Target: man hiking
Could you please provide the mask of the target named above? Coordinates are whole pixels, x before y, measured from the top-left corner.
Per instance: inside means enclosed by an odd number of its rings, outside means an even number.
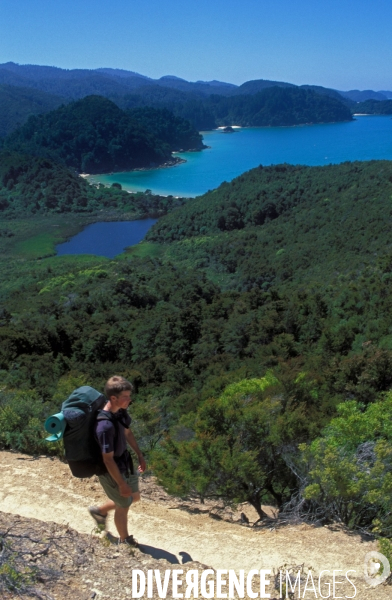
[[[140,495],[138,483],[138,472],[143,473],[147,465],[130,428],[131,418],[127,412],[127,408],[131,402],[132,384],[121,376],[113,376],[107,382],[104,389],[107,402],[103,409],[103,413],[110,413],[100,420],[99,414],[95,427],[96,437],[102,452],[102,456],[107,472],[97,477],[110,501],[98,507],[90,507],[89,512],[99,526],[105,526],[108,512],[114,510],[114,520],[121,542],[133,546],[138,545],[131,534],[129,536],[127,519],[129,507],[132,503],[140,500]],[[134,472],[131,457],[127,448],[127,442],[137,456],[139,463],[138,470]]]

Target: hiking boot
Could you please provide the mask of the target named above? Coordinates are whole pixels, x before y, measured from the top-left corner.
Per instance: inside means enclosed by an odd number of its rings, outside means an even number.
[[[138,542],[134,539],[133,535],[130,535],[122,541],[119,542],[119,543],[128,545],[129,546],[134,548],[138,547]]]
[[[106,524],[106,514],[105,516],[100,513],[98,508],[93,506],[92,506],[88,508],[88,510],[90,514],[96,522],[98,526],[100,529],[105,528]]]

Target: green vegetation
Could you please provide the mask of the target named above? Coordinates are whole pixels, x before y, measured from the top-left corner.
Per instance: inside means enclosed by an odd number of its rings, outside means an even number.
[[[246,290],[260,287],[265,291],[273,286],[297,288],[314,284],[333,282],[347,274],[350,280],[354,269],[361,273],[365,265],[375,263],[377,255],[390,249],[389,229],[392,210],[392,163],[385,161],[359,162],[323,167],[310,167],[283,165],[256,168],[185,205],[181,210],[160,220],[147,236],[148,241],[168,244],[167,257],[186,267],[198,268],[206,272],[209,278],[227,289]]]
[[[180,118],[176,118],[167,111],[152,111],[146,110],[134,115],[124,112],[108,99],[98,96],[90,96],[43,115],[30,117],[26,124],[15,131],[4,140],[4,147],[9,150],[33,156],[44,157],[72,168],[79,172],[98,173],[129,170],[136,168],[156,166],[171,160],[171,151],[176,148],[179,141],[184,142],[186,149],[202,147],[201,136]]]
[[[390,426],[392,371],[392,255],[390,241],[392,164],[385,160],[320,167],[280,166],[255,169],[162,217],[145,241],[114,260],[89,256],[31,258],[43,254],[53,241],[71,234],[84,219],[95,219],[107,199],[116,198],[117,215],[130,211],[125,199],[148,211],[158,202],[164,211],[174,207],[174,199],[155,199],[149,194],[131,196],[117,187],[97,189],[45,159],[6,155],[1,163],[2,197],[12,200],[4,210],[0,239],[0,446],[41,453],[43,432],[36,424],[58,408],[62,397],[82,381],[101,388],[108,375],[115,372],[132,379],[138,391],[133,411],[135,429],[159,479],[171,492],[219,497],[228,502],[250,501],[264,520],[261,504],[272,502],[286,514],[322,523],[336,519],[387,538],[391,537]],[[77,194],[86,194],[86,206],[73,201],[60,213],[61,186],[53,186],[54,207],[39,204],[34,215],[32,198],[44,180],[47,188],[56,171]]]
[[[4,84],[0,86],[0,138],[4,137],[26,122],[30,116],[51,111],[59,107],[63,102],[61,98],[35,89],[12,86]]]
[[[350,110],[340,101],[326,96],[322,96],[310,90],[304,90],[297,88],[290,88],[272,87],[255,94],[246,96],[237,96],[229,98],[210,96],[209,106],[213,113],[218,124],[223,125],[237,124],[244,126],[290,126],[308,123],[320,123],[351,120]]]
[[[55,245],[53,235],[47,232],[45,232],[36,235],[26,240],[21,241],[16,245],[15,249],[17,253],[22,255],[26,255],[32,258],[39,258],[45,256],[49,256],[55,253]]]
[[[248,379],[228,386],[217,400],[212,398],[204,402],[196,413],[183,417],[162,445],[153,453],[153,464],[166,488],[173,494],[184,495],[196,490],[202,499],[208,496],[220,497],[236,503],[247,501],[253,505],[261,518],[266,516],[261,507],[262,499],[267,495],[274,498],[279,507],[290,497],[290,488],[295,484],[293,475],[288,469],[281,452],[282,442],[289,443],[305,435],[303,430],[304,420],[300,419],[290,428],[290,421],[294,422],[292,412],[271,391],[275,392],[279,382],[271,373],[259,379]]]
[[[387,395],[365,409],[355,401],[349,401],[338,406],[338,417],[333,419],[320,437],[307,446],[300,447],[303,452],[303,472],[306,485],[303,493],[305,499],[321,504],[325,508],[327,518],[340,521],[351,527],[365,528],[372,524],[375,530],[392,537],[392,521],[391,517],[392,495],[391,481],[392,475],[391,461],[392,453],[392,395],[390,391]]]
[[[298,87],[284,82],[265,80],[248,81],[238,87],[234,85],[221,82],[190,82],[174,77],[163,77],[156,81],[133,72],[115,69],[77,70],[63,70],[58,68],[7,63],[0,66],[0,83],[26,87],[70,100],[80,99],[93,94],[103,96],[113,101],[121,108],[150,107],[168,109],[178,117],[182,117],[190,121],[195,129],[200,130],[214,128],[218,125],[228,125],[233,124],[232,118],[239,124],[248,125],[285,125],[350,120],[351,116],[347,106],[351,107],[354,103],[336,91],[318,86],[307,85]]]
[[[172,196],[164,197],[147,193],[130,194],[122,190],[120,184],[113,184],[109,189],[101,184],[97,186],[91,185],[75,173],[47,159],[23,155],[4,151],[0,156],[0,211],[3,218],[24,217],[31,215],[45,215],[53,213],[93,214],[101,210],[97,220],[119,218],[132,218],[161,215],[174,208],[183,204],[184,200]],[[3,235],[7,236],[7,229],[3,229]]]
[[[388,115],[392,114],[392,100],[387,100],[383,101],[373,100],[369,99],[369,100],[363,102],[359,102],[354,105],[353,110],[354,113],[366,114],[383,115]]]
[[[50,408],[41,402],[38,396],[35,392],[27,391],[14,391],[8,392],[0,391],[0,447],[11,447],[17,450],[34,454],[47,453],[59,453],[60,448],[53,447],[48,449],[45,439],[45,433],[42,427],[42,423],[50,414]]]
[[[128,115],[132,120],[136,121],[157,138],[164,141],[169,147],[171,151],[198,150],[205,148],[202,142],[202,136],[193,128],[188,120],[175,116],[171,112],[166,109],[157,109],[150,107],[141,107],[126,111]]]
[[[124,108],[130,108],[142,105],[167,108],[176,115],[189,120],[196,129],[200,130],[213,128],[225,125],[258,126],[290,126],[311,123],[319,123],[341,121],[348,121],[352,119],[350,109],[341,100],[318,94],[312,90],[290,87],[285,88],[274,86],[253,94],[231,96],[213,95],[206,97],[186,95],[176,91],[149,87],[141,93],[139,90],[133,94],[126,95],[117,101]]]

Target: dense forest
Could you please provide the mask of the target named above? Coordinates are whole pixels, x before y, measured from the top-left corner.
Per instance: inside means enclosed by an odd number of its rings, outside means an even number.
[[[0,66],[0,114],[2,125],[0,137],[8,134],[24,123],[30,115],[47,112],[63,103],[93,95],[99,95],[111,99],[120,109],[145,108],[166,109],[191,122],[193,127],[198,130],[212,129],[220,125],[238,124],[256,126],[283,125],[337,121],[350,119],[350,113],[390,114],[389,97],[392,92],[375,92],[371,90],[343,92],[314,85],[296,85],[286,82],[259,79],[246,82],[239,86],[219,81],[199,82],[189,82],[174,76],[165,76],[156,80],[127,70],[104,68],[93,70],[67,70],[51,67],[5,63]],[[281,96],[276,90],[271,93],[271,87],[290,92]],[[191,146],[185,144],[180,136],[178,145],[180,149]],[[323,102],[317,96],[335,100],[335,103]],[[271,106],[271,95],[278,106]],[[312,92],[318,96],[308,95],[302,92]],[[149,116],[149,125],[154,122]]]
[[[204,82],[190,82],[171,76],[154,80],[136,73],[113,69],[83,70],[64,70],[53,67],[41,67],[34,65],[17,65],[13,63],[0,64],[0,84],[8,84],[8,88],[14,89],[14,99],[5,97],[0,108],[0,114],[7,117],[7,133],[25,122],[17,114],[35,114],[46,110],[37,110],[34,94],[41,94],[41,101],[50,111],[50,104],[57,97],[57,102],[76,100],[91,95],[100,95],[111,100],[122,109],[150,107],[169,110],[178,117],[190,121],[195,129],[202,130],[235,123],[244,126],[274,126],[351,120],[350,110],[355,103],[345,98],[337,91],[319,86],[306,85],[300,86],[278,81],[260,80],[249,81],[239,86],[218,81]],[[180,149],[193,147],[180,140]],[[200,141],[194,147],[200,147]],[[149,123],[153,122],[150,114]]]
[[[171,492],[251,502],[264,520],[261,504],[272,502],[286,513],[320,523],[338,519],[348,525],[391,535],[390,445],[392,437],[390,425],[392,370],[391,300],[392,296],[392,255],[389,238],[392,167],[387,160],[322,167],[293,167],[286,165],[255,169],[161,218],[145,241],[114,260],[88,256],[29,258],[36,229],[45,216],[47,229],[60,222],[57,209],[40,208],[43,216],[3,218],[0,236],[1,259],[0,264],[0,445],[35,452],[61,452],[61,447],[46,447],[41,423],[73,388],[86,382],[100,388],[110,371],[120,373],[134,381],[137,391],[133,412],[135,430],[157,476]],[[50,165],[38,164],[15,175],[13,187],[32,185],[35,193],[42,169],[50,180]],[[95,193],[117,194],[123,211],[135,199],[116,188]],[[7,189],[13,158],[8,154],[9,166],[2,171],[3,183]],[[77,218],[79,207],[71,203],[67,214]]]
[[[127,218],[151,216],[161,216],[174,207],[180,206],[185,200],[170,196],[164,197],[148,193],[129,194],[121,189],[121,185],[115,183],[109,188],[102,184],[92,185],[72,171],[47,159],[3,151],[0,155],[0,213],[3,218],[27,217],[31,215],[46,215],[54,213],[66,213],[91,214],[99,210],[105,212],[105,218],[122,218],[126,214]]]
[[[192,126],[189,120],[174,116],[171,112],[166,109],[155,109],[147,106],[128,110],[127,115],[134,121],[136,121],[157,138],[164,141],[169,147],[171,152],[177,151],[198,150],[205,148],[202,142],[202,137]]]
[[[275,87],[266,88],[253,94],[226,96],[212,94],[208,97],[188,97],[178,91],[149,88],[142,93],[138,90],[133,94],[126,95],[118,101],[121,106],[129,108],[142,105],[159,106],[164,106],[177,115],[189,120],[197,130],[209,129],[224,125],[257,126],[286,126],[310,123],[317,123],[341,121],[347,121],[352,119],[350,109],[340,100],[319,94],[310,89],[303,89],[296,87]]]
[[[60,97],[52,95],[36,90],[8,85],[0,85],[0,138],[4,137],[26,122],[31,115],[46,113],[59,107],[65,101]]]
[[[281,165],[256,168],[185,205],[179,213],[174,213],[161,220],[147,235],[148,240],[162,244],[169,244],[167,254],[173,256],[177,262],[201,269],[227,289],[248,290],[258,286],[265,290],[276,285],[295,288],[322,281],[327,282],[374,262],[382,246],[384,252],[391,248],[389,233],[391,223],[392,163],[388,161],[371,161],[316,167]]]
[[[355,113],[369,114],[380,115],[388,115],[392,114],[392,100],[387,100],[383,101],[373,100],[370,99],[363,102],[358,102],[355,106]]]
[[[172,160],[171,152],[181,144],[184,149],[199,149],[203,147],[201,135],[193,130],[189,123],[163,110],[144,109],[134,114],[124,112],[109,100],[99,96],[90,96],[42,115],[30,117],[27,123],[8,136],[4,141],[4,148],[10,150],[34,156],[44,157],[63,164],[80,172],[97,173],[128,170],[136,168],[156,166]]]
[[[144,88],[157,85],[198,95],[208,95],[212,93],[226,94],[237,88],[235,85],[218,81],[204,82],[200,81],[192,83],[174,76],[165,76],[155,80],[137,73],[120,69],[100,68],[94,70],[88,69],[74,69],[68,70],[50,66],[30,65],[23,65],[10,62],[0,64],[0,83],[37,89],[48,93],[62,96],[71,99],[79,99],[89,95],[100,95],[109,97],[113,94],[122,95],[139,88]]]

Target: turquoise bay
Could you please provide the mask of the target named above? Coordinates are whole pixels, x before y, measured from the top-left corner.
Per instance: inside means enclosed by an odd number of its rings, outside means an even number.
[[[386,159],[392,160],[392,119],[388,116],[359,116],[353,122],[295,127],[259,128],[242,129],[232,134],[224,134],[217,131],[203,132],[204,142],[209,148],[201,152],[189,152],[180,154],[187,162],[174,167],[91,176],[89,181],[107,184],[118,182],[128,191],[142,191],[149,189],[158,194],[190,197],[202,194],[256,166],[283,163],[311,165],[323,165],[357,160]]]

